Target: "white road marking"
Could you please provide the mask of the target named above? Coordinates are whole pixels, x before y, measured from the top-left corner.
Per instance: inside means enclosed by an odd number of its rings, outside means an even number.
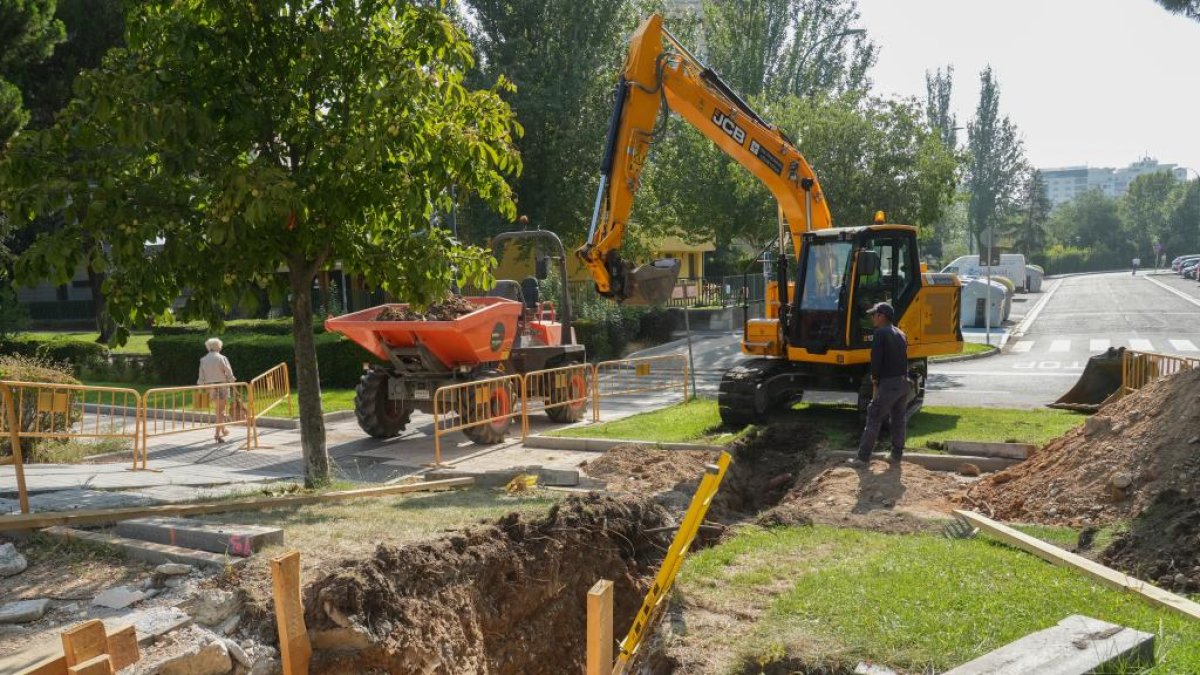
[[[1178,340],[1174,339],[1169,340],[1169,341],[1175,350],[1180,351],[1192,352],[1193,351],[1200,351],[1197,347],[1191,340],[1181,339]]]
[[[1049,352],[1069,352],[1071,340],[1054,340],[1049,348]]]
[[[1154,347],[1151,341],[1147,339],[1134,338],[1128,340],[1130,349],[1137,351],[1153,351]]]
[[[1038,372],[1004,371],[965,371],[951,370],[943,371],[939,369],[930,368],[930,373],[947,376],[980,376],[997,377],[1014,376],[1019,375],[1025,378],[1052,377],[1067,377],[1076,378],[1083,368],[1065,369],[1069,372],[1050,372],[1042,371]]]
[[[1197,306],[1200,306],[1200,299],[1183,292],[1148,276],[1143,276],[1144,279],[1172,293],[1190,303]]]
[[[1028,353],[1032,348],[1035,341],[1031,340],[1023,340],[1014,344],[1010,351],[1013,353]]]
[[[1089,341],[1089,351],[1094,352],[1101,352],[1109,349],[1111,345],[1110,340],[1106,339],[1093,339]]]

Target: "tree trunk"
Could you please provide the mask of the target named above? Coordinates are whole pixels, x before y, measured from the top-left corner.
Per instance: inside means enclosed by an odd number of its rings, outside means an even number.
[[[99,335],[97,342],[103,344],[109,344],[116,327],[114,322],[108,313],[106,299],[103,294],[102,285],[105,278],[105,274],[94,270],[88,265],[87,273],[90,291],[94,307],[94,315]]]
[[[292,297],[294,349],[298,389],[301,441],[305,470],[305,486],[311,488],[326,485],[330,480],[329,460],[326,447],[326,436],[322,409],[318,367],[312,323],[313,317],[311,290],[313,276],[310,266],[303,263],[297,265],[294,260],[289,266],[289,274]]]

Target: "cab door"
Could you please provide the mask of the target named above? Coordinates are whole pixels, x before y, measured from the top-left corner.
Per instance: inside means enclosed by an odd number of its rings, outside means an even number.
[[[868,346],[874,329],[867,311],[878,302],[888,302],[896,309],[897,323],[916,299],[920,284],[920,267],[915,239],[911,232],[896,230],[869,231],[860,245],[860,250],[874,251],[879,257],[879,267],[873,275],[857,275],[854,296],[849,318],[851,345],[857,347]]]

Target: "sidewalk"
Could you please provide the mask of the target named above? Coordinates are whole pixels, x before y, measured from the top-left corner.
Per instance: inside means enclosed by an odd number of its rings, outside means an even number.
[[[148,450],[148,471],[131,471],[128,453],[117,456],[93,458],[89,464],[30,464],[25,466],[26,483],[33,511],[89,509],[161,504],[257,492],[273,483],[303,481],[303,468],[299,430],[259,428],[259,449],[242,450],[244,439],[236,431],[227,443],[215,444],[209,429],[153,438]],[[424,473],[435,458],[431,416],[416,412],[405,434],[389,440],[373,439],[361,431],[353,418],[326,422],[327,447],[335,479],[377,485]],[[513,466],[540,465],[549,469],[575,469],[582,460],[573,453],[527,448],[521,444],[519,419],[515,419],[506,442],[492,446],[475,445],[458,431],[442,436],[442,464],[468,471],[496,470]],[[606,422],[678,402],[677,391],[605,400],[602,419]],[[14,467],[0,465],[0,514],[19,512]],[[530,416],[530,435],[570,426],[550,422],[543,414]],[[590,407],[584,421],[592,419]]]

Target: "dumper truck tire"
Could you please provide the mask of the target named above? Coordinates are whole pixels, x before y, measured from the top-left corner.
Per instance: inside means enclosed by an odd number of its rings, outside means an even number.
[[[566,375],[567,381],[565,385],[560,387],[548,386],[544,388],[550,392],[547,402],[548,405],[555,406],[546,409],[547,417],[552,421],[558,423],[575,423],[583,418],[587,407],[588,397],[587,378],[578,372],[573,372]],[[546,375],[548,379],[555,375]]]
[[[469,422],[479,418],[481,413],[495,420],[464,428],[462,433],[476,444],[491,445],[503,442],[513,421],[512,412],[517,400],[517,393],[508,382],[493,387],[480,387],[486,390],[483,395],[487,397],[486,403],[482,403],[482,410],[476,413],[477,403],[474,398],[479,395],[477,388],[470,388],[466,403],[472,411],[459,411],[460,417],[463,421]],[[477,378],[481,380],[505,375],[498,371],[486,370],[480,372]]]
[[[372,369],[363,374],[356,389],[355,402],[355,413],[359,426],[370,436],[382,439],[395,437],[404,430],[410,419],[412,410],[401,401],[388,400],[388,382],[391,376],[384,370]]]

